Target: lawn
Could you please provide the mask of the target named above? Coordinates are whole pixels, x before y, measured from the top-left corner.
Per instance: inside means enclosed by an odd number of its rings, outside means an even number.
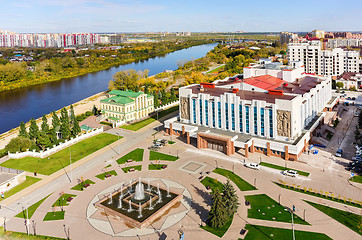
[[[168,144],[173,145],[171,144],[175,144],[175,142],[170,140],[168,140]]]
[[[70,197],[72,197],[73,198],[77,196],[73,194],[68,194],[66,193],[64,194],[58,198],[52,206],[52,207],[67,206],[71,203],[66,200]]]
[[[211,189],[213,193],[216,189],[219,189],[220,192],[222,192],[223,186],[223,184],[217,180],[210,177],[208,177],[206,176],[201,182],[205,187],[209,186]]]
[[[318,192],[313,192],[313,190],[311,189],[302,189],[295,187],[289,186],[282,184],[274,182],[274,183],[283,188],[309,195],[337,202],[348,205],[353,206],[360,208],[362,208],[362,205],[358,203],[354,202],[352,202],[352,199],[345,199],[337,198],[340,196],[331,197],[333,196],[327,196]]]
[[[225,66],[226,65],[222,65],[218,67],[207,72],[205,73],[207,74],[214,73],[218,73],[218,72],[223,70]]]
[[[0,227],[0,239],[15,239],[20,240],[18,239],[36,240],[62,240],[65,238],[59,238],[47,236],[39,235],[34,236],[33,234],[27,235],[27,233],[18,232],[8,231],[4,232],[4,228],[2,227]]]
[[[122,170],[126,173],[127,173],[130,171],[128,170],[132,168],[136,171],[141,171],[142,167],[142,165],[135,165],[137,166],[133,166],[122,168]]]
[[[293,234],[291,229],[286,229],[269,227],[257,225],[254,225],[246,224],[245,230],[246,229],[248,230],[247,234],[244,239],[245,240],[268,240],[272,239],[281,240],[288,240],[292,239]],[[295,239],[302,239],[325,240],[333,240],[327,236],[326,234],[302,231],[295,230]]]
[[[95,176],[98,178],[102,180],[103,180],[107,177],[105,176],[109,174],[112,176],[113,174],[113,176],[117,176],[117,174],[115,170],[110,170],[112,171],[105,172],[101,174]]]
[[[241,178],[239,176],[228,170],[220,168],[216,168],[213,172],[222,175],[226,177],[235,183],[241,191],[257,190],[256,189],[256,188]]]
[[[4,167],[13,168],[31,172],[37,171],[37,173],[49,175],[69,165],[70,161],[70,149],[71,151],[71,159],[73,163],[108,145],[116,141],[118,137],[114,135],[106,133],[102,133],[77,143],[56,153],[49,156],[49,158],[42,158],[27,157],[20,159],[11,159],[1,164],[0,165]]]
[[[94,184],[96,183],[88,179],[84,181],[83,181],[71,188],[72,190],[83,191],[84,189],[84,187],[83,186],[87,184],[92,185],[90,184]]]
[[[63,211],[55,211],[54,213],[52,212],[48,212],[45,216],[43,220],[44,221],[62,220],[64,219],[64,216],[65,212]]]
[[[291,214],[286,210],[284,206],[281,205],[272,199],[268,196],[264,194],[259,194],[257,195],[253,195],[245,196],[245,200],[250,202],[251,207],[248,211],[248,218],[251,218],[271,221],[284,222],[291,222]],[[294,216],[294,223],[299,224],[309,225],[308,223],[297,216],[297,215],[293,214]]]
[[[221,238],[227,231],[229,228],[232,222],[233,218],[233,215],[225,224],[223,227],[219,228],[214,228],[210,226],[206,225],[205,226],[201,226],[201,228]]]
[[[148,170],[162,170],[163,168],[163,166],[167,166],[168,165],[160,164],[149,164],[148,166]]]
[[[355,182],[360,183],[362,183],[362,176],[361,175],[357,175],[355,176],[354,176],[348,180]]]
[[[171,161],[175,161],[180,158],[175,156],[174,156],[158,152],[152,151],[150,151],[149,161],[150,160],[162,160]]]
[[[117,162],[118,164],[122,164],[126,163],[127,160],[132,159],[132,161],[142,161],[143,159],[144,149],[138,148],[137,148],[118,159]]]
[[[44,198],[40,200],[26,209],[28,209],[28,218],[30,219],[33,215],[37,209],[50,195],[50,194]],[[27,217],[27,213],[25,208],[24,210],[15,216],[15,217],[22,218],[26,219]]]
[[[26,175],[26,180],[22,183],[14,187],[8,191],[4,192],[4,196],[6,197],[2,198],[4,199],[0,198],[0,201],[9,197],[24,189],[37,182],[41,180],[41,179],[33,177],[27,176]]]
[[[143,120],[127,125],[125,125],[121,126],[121,128],[129,130],[136,131],[140,129],[157,120],[157,114],[153,115],[153,116]],[[170,108],[159,112],[158,115],[158,119],[159,119],[173,112],[178,111],[178,106],[175,106]]]
[[[352,213],[333,208],[319,204],[311,202],[305,200],[306,202],[319,210],[337,221],[354,231],[361,235],[362,235],[362,227],[361,229],[362,221],[362,216]]]
[[[263,166],[267,167],[272,168],[283,171],[286,170],[293,170],[297,171],[299,175],[305,176],[308,177],[310,173],[294,169],[288,168],[281,166],[269,163],[263,162],[261,162],[260,165]]]

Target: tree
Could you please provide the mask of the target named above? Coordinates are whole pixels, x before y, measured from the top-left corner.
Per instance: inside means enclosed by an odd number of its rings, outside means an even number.
[[[337,82],[336,85],[337,88],[340,89],[344,87],[344,84],[341,82]]]
[[[171,88],[171,95],[170,100],[172,101],[176,101],[177,99],[177,98],[174,88]]]
[[[60,126],[60,121],[55,111],[53,111],[52,114],[52,126],[54,129],[58,126]]]
[[[76,118],[74,121],[74,122],[73,126],[72,131],[73,136],[77,136],[81,131],[79,124]]]
[[[34,146],[34,141],[24,137],[16,137],[12,139],[11,139],[9,143],[5,146],[5,151],[8,152],[14,153],[17,152],[22,152],[27,150],[28,149],[32,149]]]
[[[29,137],[28,133],[26,129],[25,123],[22,121],[20,124],[19,137],[29,138],[27,137]]]
[[[36,139],[37,139],[37,138],[39,135],[39,129],[34,118],[33,117],[30,121],[29,133],[29,137],[31,140]]]
[[[95,116],[96,115],[98,114],[98,110],[96,106],[94,105],[93,104],[92,112]]]
[[[58,140],[57,138],[56,129],[54,128],[53,127],[50,131],[50,136],[49,134],[50,141],[54,144],[56,144]]]
[[[43,133],[47,133],[49,130],[49,126],[47,122],[48,121],[45,115],[43,115],[42,118],[41,130]]]
[[[65,123],[62,123],[60,127],[60,131],[62,135],[62,138],[65,139],[69,139],[71,133],[69,125],[67,122],[63,122]]]
[[[36,141],[37,145],[42,149],[44,150],[45,148],[50,146],[51,144],[50,138],[49,137],[46,133],[42,131],[39,135],[39,136]]]
[[[64,124],[69,125],[69,119],[68,112],[64,106],[61,110],[60,122],[62,126]],[[68,127],[69,129],[69,126]]]
[[[209,214],[207,221],[210,226],[214,228],[219,228],[223,226],[226,223],[227,219],[225,203],[223,201],[222,195],[218,189],[216,189],[212,197],[212,201],[213,201]]]
[[[237,210],[239,205],[238,198],[238,197],[235,190],[233,186],[231,185],[229,180],[227,180],[227,181],[223,186],[223,201],[226,207],[226,215],[228,216],[232,216]]]
[[[135,91],[136,87],[137,85],[138,87],[138,82],[144,74],[142,73],[144,72],[137,72],[136,70],[130,69],[129,70],[125,70],[117,72],[113,77],[113,80],[109,82],[109,89],[112,90],[116,89],[121,90],[130,90]]]
[[[71,105],[70,108],[70,123],[73,124],[74,123],[75,115],[73,105]]]

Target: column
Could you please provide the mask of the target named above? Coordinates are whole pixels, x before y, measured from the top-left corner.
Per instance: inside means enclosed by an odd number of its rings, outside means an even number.
[[[169,134],[172,135],[173,135],[172,123],[170,123]]]
[[[187,144],[190,144],[190,136],[188,131],[186,134],[187,140]]]
[[[285,146],[285,160],[289,160],[289,157],[288,146]]]
[[[248,158],[249,154],[249,150],[248,147],[249,149],[248,144],[246,144],[244,145],[245,153],[245,158]]]
[[[252,140],[252,144],[250,149],[250,153],[254,153],[255,152],[254,141],[255,140]]]
[[[270,144],[271,143],[267,142],[267,156],[270,156],[271,154]]]
[[[185,132],[185,126],[182,126],[182,136],[184,136]]]

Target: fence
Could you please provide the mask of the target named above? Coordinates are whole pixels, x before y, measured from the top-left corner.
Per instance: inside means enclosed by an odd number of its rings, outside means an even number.
[[[14,176],[8,179],[3,182],[0,182],[0,193],[2,193],[9,190],[19,184],[25,181],[26,179],[26,174],[25,172],[21,170],[3,167],[0,167],[0,173],[10,174],[14,175]]]
[[[44,158],[56,152],[74,144],[85,139],[103,132],[103,127],[101,127],[92,130],[77,137],[73,138],[69,140],[65,140],[65,142],[60,144],[56,146],[56,145],[49,149],[48,147],[46,151],[35,152],[37,151],[35,150],[31,151],[11,153],[9,152],[8,154],[9,158],[17,159],[25,157],[29,157]]]
[[[164,110],[171,107],[179,105],[179,101],[178,100],[173,102],[172,102],[168,104],[161,106],[155,109],[154,112],[156,112]]]

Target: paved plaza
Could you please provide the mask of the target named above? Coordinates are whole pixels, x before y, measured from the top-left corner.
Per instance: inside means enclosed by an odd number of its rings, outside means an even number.
[[[220,238],[199,227],[205,224],[211,205],[211,195],[200,181],[200,176],[209,176],[223,183],[227,182],[227,177],[211,172],[217,167],[227,169],[234,172],[248,182],[256,186],[257,190],[249,191],[240,191],[232,181],[241,204],[229,229],[221,239],[241,239],[240,231],[248,224],[254,224],[280,228],[291,229],[291,224],[287,223],[247,218],[247,208],[244,204],[244,196],[260,194],[266,194],[273,199],[290,208],[295,204],[297,216],[304,217],[310,225],[294,225],[296,230],[324,233],[333,239],[360,239],[360,235],[309,205],[304,200],[311,201],[354,213],[361,214],[361,209],[351,206],[284,189],[278,186],[274,182],[282,181],[308,188],[312,188],[347,197],[355,200],[362,201],[362,188],[361,184],[349,182],[350,173],[344,170],[344,159],[335,158],[328,150],[320,149],[319,153],[314,155],[303,154],[298,162],[285,161],[276,157],[268,157],[258,153],[250,154],[246,160],[242,149],[231,156],[227,156],[220,152],[206,149],[201,150],[191,145],[187,145],[182,137],[168,136],[163,131],[152,137],[152,135],[160,124],[156,122],[137,132],[133,132],[117,129],[110,129],[109,133],[120,133],[124,138],[73,164],[72,169],[68,167],[49,176],[41,176],[41,181],[2,202],[5,206],[0,211],[7,219],[6,225],[7,229],[13,231],[26,232],[26,227],[23,219],[12,217],[20,212],[25,203],[29,206],[51,194],[40,206],[31,218],[36,224],[36,230],[37,234],[66,238],[69,230],[70,239],[179,239],[178,231],[182,227],[186,239],[220,239]],[[123,183],[140,178],[161,184],[182,192],[183,198],[181,202],[145,229],[135,229],[125,224],[119,219],[107,215],[95,208],[93,204],[100,197],[120,187]],[[163,138],[177,143],[160,148],[160,152],[181,157],[175,161],[149,161],[149,148],[154,138]],[[293,178],[282,175],[281,171],[265,167],[258,171],[244,167],[244,162],[253,162],[258,163],[262,161],[311,173],[308,177],[300,176]],[[60,207],[52,208],[53,203],[58,199],[61,193],[67,193],[76,195],[68,206],[64,206],[65,216],[64,220],[50,221],[43,221],[45,215],[49,212],[60,211]],[[144,148],[143,161],[119,164],[115,160],[137,148]],[[71,190],[81,178],[96,182],[82,191]],[[94,176],[102,173],[104,169],[108,171],[114,171],[118,174],[102,180]],[[160,170],[148,170],[148,166],[151,162],[159,164],[167,164],[167,168]],[[125,173],[121,168],[142,165],[142,170]],[[64,171],[72,171],[72,182],[64,175]],[[32,224],[29,228],[32,234],[33,230]]]

